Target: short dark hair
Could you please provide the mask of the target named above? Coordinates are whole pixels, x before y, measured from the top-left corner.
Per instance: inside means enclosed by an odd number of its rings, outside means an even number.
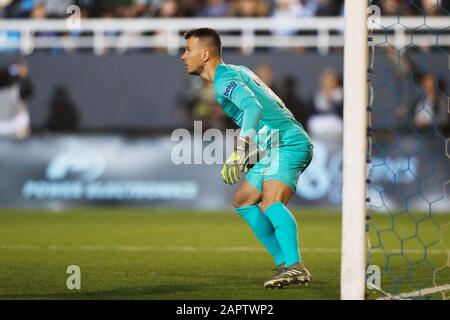
[[[186,40],[192,37],[203,38],[210,40],[214,50],[215,50],[217,54],[221,55],[222,51],[222,45],[219,33],[214,29],[210,28],[195,28],[197,29],[192,29],[185,33],[184,38]]]

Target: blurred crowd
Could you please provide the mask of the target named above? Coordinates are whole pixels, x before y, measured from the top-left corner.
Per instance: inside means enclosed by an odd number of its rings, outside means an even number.
[[[31,119],[29,110],[28,101],[33,97],[35,89],[30,77],[28,65],[25,61],[18,61],[18,62],[0,67],[0,137],[4,137],[22,140],[28,137],[32,131]],[[67,89],[62,86],[57,86],[54,90],[49,102],[49,108],[46,120],[42,129],[46,131],[55,132],[75,132],[79,130],[79,124],[80,116]]]
[[[81,8],[81,17],[89,18],[189,17],[291,17],[298,18],[312,16],[338,16],[343,14],[343,0],[0,0],[0,18],[27,18],[38,19],[67,17],[67,8],[74,4]],[[302,92],[295,76],[279,79],[273,74],[276,70],[268,63],[260,63],[253,71],[282,99],[300,122],[304,124],[312,135],[341,136],[343,128],[343,92],[342,75],[337,71],[324,66],[317,78],[315,88],[306,94]],[[394,68],[397,83],[412,84],[407,88],[400,86],[394,88],[398,94],[398,98],[394,103],[392,117],[398,119],[402,127],[423,132],[441,131],[450,132],[450,122],[448,110],[448,91],[443,80],[429,72],[421,70],[405,55],[398,56],[398,51],[387,45],[385,52],[395,66],[399,58],[403,68]],[[28,66],[24,63],[19,63],[0,68],[0,135],[11,136],[21,139],[30,134],[30,121],[26,101],[33,95],[33,88],[28,76]],[[185,126],[191,126],[194,120],[203,120],[203,129],[214,128],[230,128],[234,126],[217,103],[210,84],[200,78],[191,77],[177,98],[179,106],[176,116]],[[78,131],[80,117],[68,91],[62,87],[57,87],[51,100],[44,130],[57,131]],[[381,15],[445,15],[450,15],[450,0],[374,0],[373,3],[381,8]],[[8,38],[21,37],[12,31],[7,34]],[[425,45],[415,47],[422,51],[428,50]],[[43,35],[51,36],[56,34],[46,30]],[[5,48],[0,45],[0,52],[6,52]],[[59,52],[68,48],[62,49],[58,47]],[[0,29],[0,41],[2,37]],[[395,81],[391,85],[396,86]]]
[[[344,0],[0,0],[0,19],[38,19],[69,18],[74,12],[70,7],[78,6],[80,19],[95,18],[126,18],[130,19],[188,17],[203,17],[207,18],[228,17],[273,17],[279,19],[289,18],[298,19],[309,17],[323,17],[344,16]],[[53,53],[66,53],[92,51],[93,47],[87,48],[86,43],[92,43],[97,54],[104,54],[109,52],[128,53],[139,51],[148,51],[148,44],[152,42],[151,51],[168,52],[169,34],[163,30],[135,31],[115,30],[109,29],[103,32],[101,39],[93,35],[99,35],[98,31],[73,29],[56,31],[46,29],[33,31],[32,37],[27,38],[17,30],[0,30],[0,53],[23,53],[28,54],[39,51],[49,51]],[[448,16],[450,12],[450,0],[373,0],[373,4],[380,7],[381,16],[401,15],[406,16]],[[268,30],[256,30],[255,35],[279,35],[283,36],[298,35],[305,36],[318,34],[316,30],[303,29],[275,26],[268,26]],[[241,35],[243,30],[233,30],[221,32],[225,35]],[[41,46],[36,46],[27,40],[40,38]],[[292,49],[304,52],[304,47],[298,46]],[[334,35],[340,30],[331,29],[329,34]],[[449,30],[443,30],[442,35],[449,35]],[[265,50],[260,45],[257,50]],[[180,30],[180,36],[185,31]],[[243,43],[241,50],[245,50]],[[227,48],[236,48],[229,45]]]
[[[2,16],[8,18],[61,18],[66,16],[66,8],[71,5],[78,5],[81,9],[82,17],[103,18],[168,17],[259,17],[275,15],[286,15],[286,11],[293,16],[332,16],[341,14],[343,0],[215,0],[7,0],[7,4],[1,12]]]
[[[401,132],[414,132],[424,136],[431,136],[437,133],[450,134],[450,115],[448,111],[448,89],[443,78],[434,73],[419,67],[405,54],[401,62],[403,68],[395,68],[391,77],[390,84],[375,90],[375,98],[374,110],[383,110],[383,119],[374,119],[375,130],[390,127]],[[308,85],[313,89],[302,90],[301,77],[287,74],[284,78],[276,77],[276,69],[268,62],[262,62],[253,69],[257,76],[269,86],[285,103],[297,120],[301,122],[313,137],[340,138],[343,132],[343,119],[344,95],[342,73],[325,65],[321,67],[314,83]],[[26,138],[30,133],[31,123],[27,105],[28,99],[33,96],[34,89],[29,77],[28,65],[24,62],[19,62],[0,69],[0,136],[7,136],[19,139]],[[188,77],[184,87],[180,89],[177,99],[177,111],[175,116],[180,126],[187,128],[192,128],[194,121],[202,121],[203,130],[214,128],[224,131],[229,128],[236,128],[235,124],[227,117],[215,98],[211,83],[199,77]],[[40,130],[55,132],[79,132],[80,115],[67,88],[58,85],[49,101],[47,118]],[[395,51],[386,52],[386,58],[392,65],[396,64]],[[395,91],[395,97],[386,96],[390,91]],[[393,122],[386,123],[386,119]]]
[[[0,136],[6,137],[10,137],[18,139],[25,139],[30,133],[30,118],[27,105],[25,101],[33,95],[33,87],[29,77],[28,67],[26,63],[15,63],[0,69]]]
[[[81,8],[82,18],[109,18],[113,17],[122,18],[149,17],[265,17],[269,16],[288,17],[323,16],[337,16],[343,14],[343,0],[1,0],[0,5],[0,17],[7,18],[32,18],[36,19],[49,18],[64,18],[67,14],[66,9],[73,4]],[[448,15],[450,6],[450,0],[419,0],[415,1],[403,0],[376,0],[372,3],[380,6],[382,15],[421,15],[425,13],[429,15]]]

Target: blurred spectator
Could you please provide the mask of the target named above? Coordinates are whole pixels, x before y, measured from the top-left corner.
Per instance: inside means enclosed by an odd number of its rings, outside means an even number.
[[[235,17],[260,17],[269,16],[270,12],[270,8],[265,1],[261,0],[235,0],[231,2],[230,7],[229,15]]]
[[[276,0],[276,6],[272,14],[272,17],[283,20],[286,19],[293,19],[297,18],[313,16],[314,14],[313,8],[305,3],[305,1],[297,0]],[[284,27],[278,27],[273,29],[273,33],[277,35],[294,35],[297,30]]]
[[[310,109],[305,101],[301,97],[297,95],[298,90],[296,80],[294,77],[290,76],[285,78],[281,87],[278,87],[275,83],[274,79],[273,70],[269,64],[265,63],[259,63],[255,68],[255,73],[274,93],[280,97],[285,104],[288,109],[292,112],[296,119],[302,123],[306,124],[310,113]]]
[[[309,117],[311,112],[309,107],[307,103],[303,99],[303,98],[297,95],[298,89],[296,81],[296,78],[292,76],[287,76],[284,80],[280,93],[280,97],[283,101],[287,107],[293,114],[295,118],[303,124],[306,125],[308,122]]]
[[[4,0],[0,2],[0,17],[11,18],[26,18],[30,17],[30,14],[32,10],[36,0]]]
[[[450,10],[450,1],[446,0],[442,0],[438,1],[434,0],[421,0],[420,2],[420,6],[425,13],[429,16],[433,16],[442,15],[446,13],[444,11],[445,11],[449,12]],[[445,10],[443,11],[442,11],[443,8]]]
[[[173,0],[161,0],[161,3],[159,8],[156,13],[156,17],[162,17],[167,18],[174,17],[178,17],[182,16],[182,12],[180,7],[177,1]]]
[[[315,15],[318,16],[339,16],[341,12],[344,0],[315,0],[316,4],[316,8]]]
[[[60,86],[54,89],[55,90],[52,98],[50,102],[50,108],[48,117],[46,123],[45,127],[50,131],[55,132],[73,132],[77,131],[79,123],[79,115],[75,106],[70,96],[68,91],[64,87]]]
[[[107,18],[117,17],[122,18],[126,16],[128,11],[128,9],[132,4],[132,0],[100,0],[101,2],[102,13],[102,17]]]
[[[35,0],[35,6],[33,11],[40,10],[38,14],[35,13],[35,17],[37,16],[40,18],[64,18],[66,15],[66,11],[68,7],[75,4],[74,0]]]
[[[13,137],[19,139],[25,139],[30,133],[30,119],[28,109],[25,100],[31,96],[33,91],[31,83],[28,77],[28,66],[24,63],[18,63],[6,68],[0,69],[0,136],[4,136]]]
[[[225,117],[225,114],[222,108],[218,103],[215,97],[212,87],[212,83],[200,78],[194,78],[189,80],[189,84],[187,89],[183,90],[179,98],[180,106],[177,115],[178,120],[183,123],[187,127],[192,127],[194,121],[202,120],[202,127],[204,131],[210,128],[216,128],[220,130],[224,130],[228,127],[228,123]]]
[[[206,0],[206,1],[205,5],[198,8],[196,14],[197,16],[206,17],[222,17],[226,16],[228,11],[228,7],[226,1],[227,0]]]
[[[411,102],[411,93],[413,90],[410,79],[416,74],[420,74],[420,70],[417,62],[412,59],[412,54],[416,47],[405,50],[400,54],[396,48],[389,46],[385,46],[382,51],[383,55],[387,58],[385,61],[386,65],[380,67],[392,70],[389,85],[384,85],[375,92],[375,97],[385,98],[390,103],[387,103],[395,106],[395,111],[383,121],[393,127],[400,129],[406,129],[408,125],[406,119],[408,106]],[[391,92],[395,92],[395,97],[391,96]]]
[[[98,0],[76,0],[74,4],[81,8],[81,17],[84,18],[97,18],[101,16],[102,7],[101,6],[101,2]]]
[[[314,98],[314,109],[316,113],[323,114],[330,113],[335,114],[342,118],[343,114],[343,92],[341,83],[338,74],[333,70],[325,70],[321,75],[319,81],[319,89]]]
[[[32,19],[43,19],[47,18],[47,12],[45,7],[43,3],[38,3],[40,4],[35,5],[32,10],[30,14]]]
[[[312,100],[313,111],[313,115],[308,122],[308,126],[313,135],[338,135],[342,134],[343,124],[343,88],[338,74],[332,70],[325,70],[320,76],[318,90]]]
[[[415,13],[420,13],[416,11],[415,11],[413,6],[412,8],[410,1],[400,0],[379,0],[373,3],[381,8],[381,14],[384,16],[395,16],[399,15],[406,16],[412,15]]]
[[[278,93],[278,89],[275,84],[274,78],[273,71],[272,67],[269,64],[265,63],[259,63],[255,68],[255,74],[273,91],[277,94]]]
[[[199,9],[200,8],[200,4],[199,0],[158,0],[159,3],[158,8],[155,12],[155,17],[168,17],[166,18],[175,17],[190,17],[194,16]]]
[[[442,81],[438,81],[432,73],[425,73],[420,80],[420,85],[421,93],[413,102],[410,107],[409,112],[412,121],[411,125],[420,132],[429,132],[435,129],[442,129],[447,130],[449,125],[449,115],[447,111],[447,98],[440,94],[437,89],[438,87],[441,91],[444,91],[444,85]]]
[[[181,16],[186,17],[194,17],[196,12],[197,12],[200,7],[204,6],[204,1],[202,0],[177,0],[181,13]]]
[[[130,10],[129,17],[147,17],[152,15],[152,10],[154,9],[152,0],[134,0],[131,6]]]

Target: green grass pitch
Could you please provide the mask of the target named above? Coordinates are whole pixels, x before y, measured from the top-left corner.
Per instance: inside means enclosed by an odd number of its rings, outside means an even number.
[[[232,211],[214,212],[107,209],[78,210],[59,213],[38,211],[0,211],[0,299],[240,299],[339,299],[340,266],[341,218],[337,212],[298,209],[293,209],[299,224],[302,255],[313,276],[313,282],[306,288],[292,286],[279,290],[266,290],[261,283],[270,277],[273,262],[242,219]],[[66,272],[68,265],[78,265],[81,270],[81,290],[68,290],[65,284],[69,276]],[[429,248],[427,260],[436,265],[446,264],[447,252],[437,243]],[[431,224],[422,224],[418,227],[420,238],[427,237],[432,243],[437,229]],[[404,247],[409,262],[421,261],[423,254],[418,248]],[[413,232],[410,220],[395,220],[395,228],[399,232]],[[390,223],[390,216],[378,215],[373,219],[381,229]],[[385,263],[386,253],[378,249],[373,255],[374,261],[381,264]],[[398,245],[396,239],[383,238],[389,234],[381,232],[381,238],[385,247]],[[432,281],[425,265],[425,272],[412,275],[425,283]],[[450,224],[450,215],[437,215],[436,219],[439,224]],[[395,282],[389,272],[383,279],[388,286]],[[450,229],[443,229],[445,241],[450,244]],[[413,272],[424,266],[418,263]],[[402,271],[409,275],[407,266]]]

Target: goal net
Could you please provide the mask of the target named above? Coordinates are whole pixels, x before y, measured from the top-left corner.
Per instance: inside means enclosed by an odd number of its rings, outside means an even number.
[[[397,299],[450,299],[450,130],[450,20],[449,3],[440,0],[420,1],[400,1],[380,0],[367,2],[367,51],[359,53],[368,55],[366,72],[368,83],[366,104],[367,112],[364,122],[366,126],[366,177],[358,177],[353,181],[366,181],[362,188],[366,193],[365,218],[366,232],[365,241],[366,245],[364,289],[361,283],[348,275],[357,276],[357,272],[351,269],[351,246],[357,246],[361,239],[352,234],[352,241],[343,234],[342,286],[341,291],[342,298]],[[352,167],[344,158],[343,233],[361,226],[362,213],[360,208],[349,209],[352,200],[351,192],[345,193],[346,183],[349,189],[357,187],[354,183],[349,184]],[[353,261],[353,266],[357,269],[361,267],[362,261]],[[360,288],[354,295],[348,294],[354,287]],[[355,72],[351,67],[344,72]],[[345,124],[345,130],[349,130],[350,125]],[[349,114],[347,121],[353,118]]]

